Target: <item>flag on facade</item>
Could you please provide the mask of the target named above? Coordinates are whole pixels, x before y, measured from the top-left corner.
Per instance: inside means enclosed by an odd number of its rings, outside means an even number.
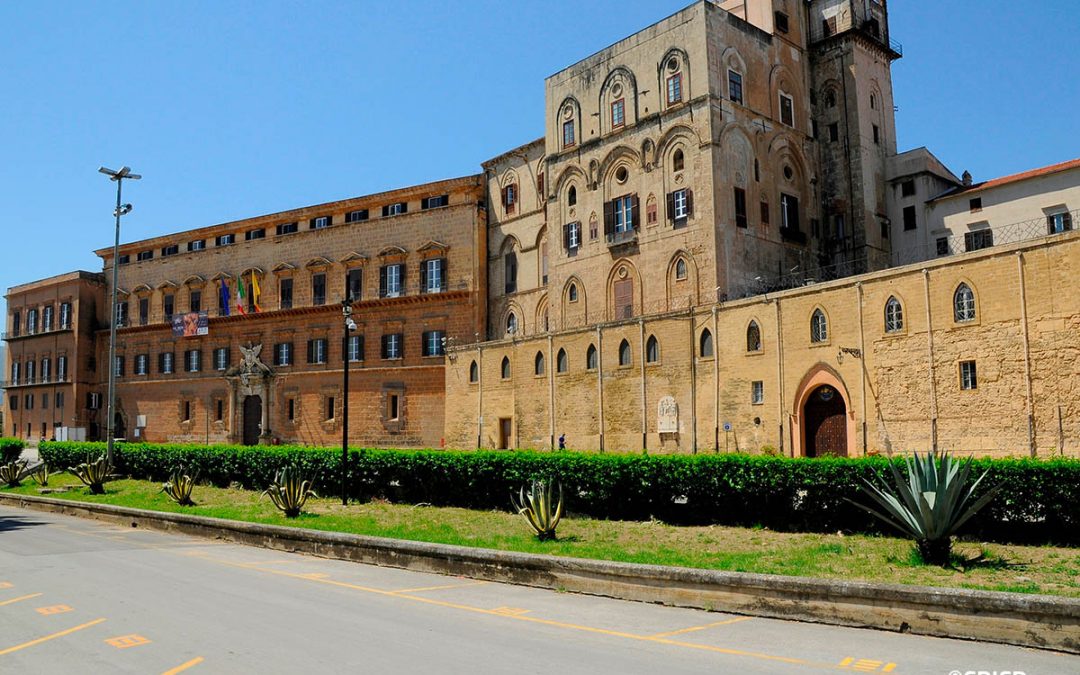
[[[237,299],[237,309],[241,315],[246,315],[245,304],[246,297],[242,275],[238,278]]]
[[[251,272],[252,288],[252,304],[256,313],[261,312],[260,299],[261,293],[257,277],[254,271]]]
[[[231,302],[227,279],[223,277],[221,280],[221,286],[220,290],[221,294],[221,304],[223,315],[228,317],[230,314],[230,302]]]

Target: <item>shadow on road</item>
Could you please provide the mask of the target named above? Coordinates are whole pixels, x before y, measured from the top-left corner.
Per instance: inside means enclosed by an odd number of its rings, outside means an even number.
[[[26,516],[18,515],[6,515],[0,514],[0,534],[10,531],[25,529],[34,526],[40,526],[49,524],[46,521],[34,519]]]

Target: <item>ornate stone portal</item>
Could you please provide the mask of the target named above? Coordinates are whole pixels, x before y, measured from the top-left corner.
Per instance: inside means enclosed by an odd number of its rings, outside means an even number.
[[[253,345],[249,343],[247,347],[241,346],[242,360],[238,365],[227,370],[224,375],[230,387],[232,418],[229,437],[231,442],[249,444],[268,444],[272,438],[272,432],[269,424],[273,370],[260,360],[262,344]]]
[[[657,422],[657,429],[659,434],[675,434],[679,433],[678,405],[673,396],[665,396],[658,401]]]

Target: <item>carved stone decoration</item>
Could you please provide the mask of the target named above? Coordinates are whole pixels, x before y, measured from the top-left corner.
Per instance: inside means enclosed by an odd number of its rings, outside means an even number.
[[[248,397],[259,397],[261,404],[261,418],[259,422],[259,443],[269,443],[272,436],[270,425],[271,396],[273,372],[260,358],[262,344],[253,345],[249,342],[248,346],[240,346],[242,357],[241,362],[226,371],[224,375],[229,385],[232,399],[233,423],[231,427],[230,442],[240,442],[243,437],[244,421],[243,417],[244,403]]]
[[[665,396],[659,400],[657,412],[657,431],[662,434],[669,433],[674,434],[679,432],[678,405],[673,396]]]

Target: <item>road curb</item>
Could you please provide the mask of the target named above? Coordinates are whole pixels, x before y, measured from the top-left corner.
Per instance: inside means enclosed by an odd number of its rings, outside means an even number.
[[[756,616],[1004,643],[1080,654],[1080,600],[1050,596],[830,580],[612,562],[454,546],[251,523],[41,497],[0,493],[0,504],[105,521],[335,559],[646,602]]]

